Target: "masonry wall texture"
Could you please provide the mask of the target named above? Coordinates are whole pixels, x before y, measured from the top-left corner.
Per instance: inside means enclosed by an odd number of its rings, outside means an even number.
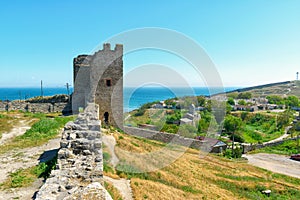
[[[56,169],[52,171],[50,176],[46,181],[37,194],[36,199],[39,200],[54,200],[89,199],[112,199],[108,193],[103,187],[103,167],[102,142],[100,128],[101,125],[98,119],[99,114],[98,111],[98,107],[94,104],[88,104],[88,105],[84,112],[79,114],[75,122],[70,122],[65,125],[58,153],[58,159]]]
[[[242,144],[243,152],[244,154],[248,152],[252,151],[256,149],[260,149],[266,147],[270,147],[279,145],[285,142],[286,141],[293,140],[297,140],[297,138],[288,138],[283,140],[272,142],[271,142],[263,144]]]
[[[166,143],[170,143],[184,146],[192,148],[201,150],[205,152],[207,152],[218,153],[226,150],[227,146],[217,147],[212,147],[216,144],[216,140],[211,140],[203,141],[190,138],[186,138],[177,134],[174,134],[157,131],[150,130],[133,127],[130,127],[124,126],[124,129],[125,133],[135,136],[146,138],[159,141]]]
[[[72,109],[74,114],[78,113],[80,107],[85,108],[88,103],[95,103],[99,105],[99,118],[103,124],[107,124],[122,128],[123,124],[123,46],[118,44],[115,46],[114,50],[111,50],[110,44],[103,44],[103,50],[100,50],[92,55],[80,55],[75,58],[73,62],[74,80],[74,90],[72,102]]]
[[[68,103],[30,103],[23,101],[14,101],[10,102],[0,102],[0,111],[6,111],[19,110],[25,112],[39,112],[43,113],[56,112],[63,112],[67,113],[71,112],[71,105]]]

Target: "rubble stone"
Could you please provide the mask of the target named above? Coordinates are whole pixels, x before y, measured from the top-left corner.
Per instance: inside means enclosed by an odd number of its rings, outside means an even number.
[[[112,199],[102,185],[103,183],[103,167],[102,142],[98,116],[98,107],[94,104],[90,104],[84,113],[80,113],[75,121],[67,123],[64,130],[60,144],[61,146],[58,154],[57,169],[52,171],[50,176],[38,192],[36,198],[38,200],[61,200],[82,199],[90,197],[95,197],[95,199]],[[93,129],[91,130],[87,129],[87,127]]]

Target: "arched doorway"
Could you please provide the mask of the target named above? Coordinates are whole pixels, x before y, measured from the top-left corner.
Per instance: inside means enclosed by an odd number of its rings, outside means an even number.
[[[109,114],[110,113],[106,112],[104,114],[104,123],[107,124],[108,124],[109,120]]]

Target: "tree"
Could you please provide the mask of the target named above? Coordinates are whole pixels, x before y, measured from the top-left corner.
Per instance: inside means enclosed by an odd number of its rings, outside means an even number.
[[[239,118],[232,115],[228,115],[225,117],[224,124],[224,128],[227,133],[232,133],[241,128],[242,124],[242,120]]]
[[[229,97],[227,101],[227,102],[229,105],[233,105],[234,107],[235,103],[235,102],[233,98],[231,97]]]
[[[297,145],[297,153],[299,153],[299,138],[300,126],[300,122],[296,122],[298,123],[294,124],[293,129],[296,133],[297,135],[296,134],[297,139],[296,137]],[[292,136],[293,138],[293,135]]]
[[[226,114],[230,114],[233,109],[231,105],[227,104],[226,105]]]
[[[275,95],[269,95],[271,96],[267,96],[266,98],[270,104],[279,104],[277,105],[282,104],[283,104],[283,98],[279,96]]]
[[[288,125],[290,121],[290,116],[291,118],[292,114],[290,110],[285,110],[285,111],[279,114],[277,118],[277,127],[278,129],[282,128],[287,125]]]
[[[203,96],[197,96],[198,105],[204,107],[206,104],[206,98]]]
[[[232,143],[232,157],[234,157],[234,150],[235,134],[236,130],[239,130],[241,128],[242,124],[242,120],[239,118],[231,115],[227,115],[225,118],[224,123],[224,127],[227,133],[231,133]],[[241,142],[243,141],[241,136],[239,135],[238,137]]]
[[[212,128],[217,128],[218,126],[218,125],[214,117],[215,116],[211,114],[213,113],[206,111],[204,111],[200,113],[201,115],[201,119],[199,120],[198,127],[198,134],[204,133],[208,131],[209,127]]]
[[[238,103],[240,105],[246,105],[246,101],[242,99],[243,100],[239,100]]]
[[[246,121],[245,120],[248,116],[249,112],[245,111],[247,112],[243,112],[242,111],[241,116],[242,121]]]
[[[287,106],[292,107],[298,107],[300,102],[298,98],[299,97],[293,96],[288,96],[288,97],[285,102]]]

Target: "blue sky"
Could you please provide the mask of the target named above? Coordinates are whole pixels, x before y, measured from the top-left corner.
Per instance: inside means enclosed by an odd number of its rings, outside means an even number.
[[[175,30],[193,39],[204,49],[215,64],[225,86],[247,86],[295,79],[296,72],[300,70],[300,0],[294,0],[196,0],[182,1],[176,0],[120,1],[88,0],[84,1],[56,0],[35,1],[31,0],[13,0],[9,1],[1,1],[0,12],[1,35],[0,40],[0,87],[17,87],[38,86],[41,79],[47,87],[63,87],[66,82],[72,83],[72,59],[79,54],[89,53],[96,47],[112,36],[131,29],[147,27],[159,27]],[[147,62],[164,63],[162,57],[172,66],[176,59],[172,60],[172,56],[156,56],[152,53],[153,62],[143,54],[135,53],[124,58],[125,74],[134,68],[137,63],[141,64]],[[173,67],[186,77],[190,77],[191,85],[201,86],[202,81],[192,76],[193,72],[183,62],[179,61]]]

